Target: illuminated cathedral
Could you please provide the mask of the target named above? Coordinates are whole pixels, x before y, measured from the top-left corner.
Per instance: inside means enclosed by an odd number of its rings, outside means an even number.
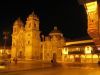
[[[53,32],[52,30],[48,36],[43,36],[43,34],[41,39],[40,36],[39,23],[39,19],[34,13],[34,12],[28,16],[27,19],[25,26],[24,28],[24,25],[21,19],[19,18],[14,22],[13,26],[12,41],[12,49],[11,53],[12,57],[13,58],[17,57],[16,58],[29,60],[30,59],[36,59],[51,60],[53,56],[53,53],[56,53],[57,55],[57,57],[60,61],[61,57],[62,50],[61,48],[63,47],[64,43],[64,38],[62,33],[60,33],[60,32],[55,25]]]
[[[17,57],[18,58],[33,59],[40,59],[40,55],[41,51],[40,46],[41,48],[40,42],[41,44],[40,40],[41,41],[40,37],[39,24],[39,19],[34,13],[34,12],[28,16],[27,19],[27,20],[24,28],[24,25],[21,19],[19,18],[14,22],[13,26],[12,41],[12,51],[11,52],[12,58]]]
[[[39,19],[35,13],[34,15],[34,12],[28,16],[26,22],[24,26],[24,24],[20,18],[19,18],[14,22],[13,26],[12,41],[12,45],[11,54],[12,58],[24,59],[26,60],[37,59],[41,60],[40,59],[45,61],[46,60],[52,60],[54,54],[56,54],[56,60],[61,61],[73,62],[75,61],[87,63],[88,62],[92,62],[97,63],[100,57],[99,55],[95,53],[96,49],[98,52],[100,49],[100,26],[98,12],[98,5],[96,0],[90,1],[86,1],[88,0],[84,1],[83,2],[84,6],[86,9],[88,22],[87,23],[88,26],[87,31],[89,35],[92,39],[87,40],[73,41],[69,41],[69,42],[64,39],[63,35],[55,25],[54,28],[48,35],[49,36],[44,36],[43,33],[41,37],[40,38],[40,33],[41,33],[39,29]]]

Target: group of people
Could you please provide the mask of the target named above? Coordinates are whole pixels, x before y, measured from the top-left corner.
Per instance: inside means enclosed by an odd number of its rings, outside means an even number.
[[[13,57],[13,61],[16,63],[14,64],[17,64],[17,60],[18,61],[16,57],[14,59]],[[9,54],[8,57],[10,61],[11,64],[11,54]]]
[[[11,62],[12,61],[13,61],[16,65],[17,64],[17,60],[18,61],[16,57],[14,58],[13,59],[13,60],[11,60],[11,54],[9,54],[8,57],[10,64]]]

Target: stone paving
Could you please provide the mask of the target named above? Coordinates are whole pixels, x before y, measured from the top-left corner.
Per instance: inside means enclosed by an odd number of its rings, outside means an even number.
[[[40,61],[32,60],[24,61],[26,60],[22,61],[18,61],[17,64],[13,62],[10,63],[6,65],[2,66],[0,66],[0,73],[8,72],[21,71],[28,70],[32,70],[41,69],[48,68],[56,66],[65,66],[69,68],[99,68],[100,70],[100,65],[96,64],[91,63],[93,64],[87,63],[89,64],[85,63],[86,64],[80,63],[68,63],[60,62],[53,64],[49,61]]]
[[[4,67],[5,68],[0,68],[0,72],[9,72],[16,71],[27,70],[36,69],[40,69],[45,68],[52,67],[52,66],[51,62],[47,62],[39,61],[18,61],[16,65],[14,62],[12,62],[6,65],[0,67]]]

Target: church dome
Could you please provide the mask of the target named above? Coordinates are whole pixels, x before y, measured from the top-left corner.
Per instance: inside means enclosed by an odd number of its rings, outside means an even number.
[[[55,26],[53,31],[49,32],[52,33],[60,33],[60,32],[57,28],[57,26]]]
[[[62,34],[57,28],[57,26],[54,26],[54,28],[50,33],[49,35],[62,35]]]

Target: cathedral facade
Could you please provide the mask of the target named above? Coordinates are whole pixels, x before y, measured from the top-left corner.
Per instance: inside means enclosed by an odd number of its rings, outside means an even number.
[[[24,25],[20,18],[19,18],[14,22],[13,26],[12,41],[12,48],[11,52],[12,58],[16,58],[14,57],[18,58],[33,59],[40,59],[40,53],[41,51],[40,46],[41,48],[40,43],[41,42],[40,38],[39,23],[39,19],[34,13],[34,12],[28,16],[27,19],[25,26],[24,28]]]
[[[56,54],[57,60],[61,60],[62,52],[62,48],[64,44],[64,38],[62,33],[60,33],[60,31],[56,28],[58,27],[54,27],[54,30],[50,32],[48,36],[43,36],[43,34],[41,39],[40,37],[39,22],[39,18],[38,18],[34,13],[30,14],[27,18],[25,26],[20,18],[19,18],[14,22],[13,26],[12,41],[12,45],[11,54],[12,58],[27,59],[25,60],[34,59],[39,59],[48,60],[52,60],[53,56],[53,54]]]
[[[12,58],[27,59],[25,60],[34,59],[40,59],[45,61],[49,61],[53,59],[54,58],[56,58],[57,61],[74,62],[89,63],[96,63],[98,62],[100,58],[100,53],[99,56],[97,50],[100,50],[100,26],[98,12],[98,6],[97,1],[93,1],[92,3],[91,1],[89,2],[84,3],[84,5],[86,9],[87,14],[87,18],[88,22],[87,21],[88,28],[87,26],[87,31],[89,35],[92,39],[88,40],[78,41],[74,41],[66,42],[64,38],[62,33],[58,30],[56,26],[54,28],[48,35],[49,36],[43,36],[45,35],[40,36],[39,23],[39,18],[33,13],[28,16],[26,21],[25,26],[19,17],[14,23],[13,26],[12,41],[12,45],[11,54]]]

